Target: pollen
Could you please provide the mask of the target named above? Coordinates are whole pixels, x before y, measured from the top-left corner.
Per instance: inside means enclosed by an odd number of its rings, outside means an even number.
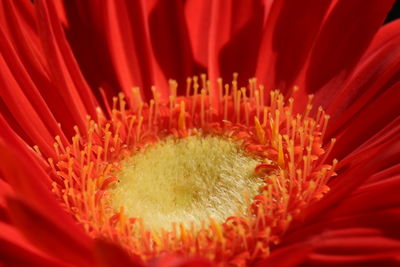
[[[182,139],[168,138],[127,159],[117,177],[119,182],[112,191],[112,203],[115,208],[125,206],[125,214],[130,217],[138,217],[143,219],[144,225],[151,229],[155,230],[163,228],[171,230],[173,222],[180,222],[189,228],[192,221],[198,228],[202,222],[212,218],[219,223],[223,223],[227,218],[235,214],[244,214],[246,210],[246,194],[249,200],[257,195],[260,187],[263,183],[263,179],[256,176],[255,167],[261,162],[252,157],[241,148],[235,141],[216,136],[205,136],[197,135]]]
[[[235,73],[232,81],[225,83],[220,78],[216,82],[207,80],[205,75],[187,78],[185,97],[177,94],[178,84],[172,79],[169,83],[169,96],[165,98],[156,87],[152,87],[153,98],[147,102],[142,99],[139,88],[134,88],[126,95],[122,93],[112,99],[112,104],[106,103],[106,110],[98,108],[95,118],[87,116],[86,129],[74,128],[76,134],[69,143],[56,136],[54,145],[55,157],[47,159],[52,178],[52,190],[66,210],[91,237],[108,239],[117,243],[133,255],[140,256],[145,263],[164,253],[203,256],[221,265],[243,266],[268,257],[270,251],[280,243],[294,222],[301,219],[308,207],[325,196],[329,190],[328,182],[335,173],[336,160],[326,162],[336,140],[323,140],[329,117],[321,107],[314,109],[311,95],[305,100],[296,96],[297,88],[293,88],[284,94],[277,90],[268,90],[254,78],[250,79],[247,85],[240,87]],[[35,146],[35,151],[41,156],[39,148]]]

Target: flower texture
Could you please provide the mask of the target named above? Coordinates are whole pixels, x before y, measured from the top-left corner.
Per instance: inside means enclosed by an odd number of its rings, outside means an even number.
[[[144,1],[69,0],[51,1],[3,0],[0,4],[0,86],[1,90],[0,147],[1,164],[0,181],[0,263],[9,266],[304,266],[376,264],[380,266],[400,264],[400,107],[400,20],[381,26],[394,0],[276,0],[234,1],[230,0]]]

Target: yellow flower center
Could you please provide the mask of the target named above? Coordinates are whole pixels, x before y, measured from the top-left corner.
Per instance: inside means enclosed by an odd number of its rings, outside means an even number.
[[[220,137],[195,135],[182,139],[167,138],[127,159],[118,175],[119,182],[112,191],[112,202],[115,209],[124,206],[126,215],[131,217],[142,218],[144,225],[154,230],[160,228],[171,229],[172,222],[180,222],[189,227],[191,222],[198,226],[200,222],[212,218],[221,223],[231,216],[244,213],[246,208],[246,200],[252,199],[259,192],[259,188],[263,183],[263,179],[255,176],[254,169],[260,162],[242,149],[235,141]]]
[[[187,79],[186,97],[177,94],[177,82],[170,81],[170,94],[168,98],[162,97],[155,87],[151,88],[154,98],[147,103],[141,99],[138,88],[133,88],[128,97],[121,93],[113,99],[112,107],[108,106],[106,115],[99,107],[95,118],[88,117],[86,130],[75,127],[76,134],[69,145],[64,144],[58,136],[54,145],[56,157],[48,159],[53,175],[52,189],[67,210],[82,226],[89,235],[113,240],[135,255],[139,255],[146,262],[163,253],[180,253],[184,255],[202,255],[219,264],[240,265],[249,264],[268,257],[271,249],[278,244],[290,226],[308,206],[322,198],[329,190],[327,182],[335,173],[336,159],[329,165],[326,160],[335,142],[334,138],[328,143],[323,142],[329,118],[321,107],[313,111],[312,96],[306,101],[295,102],[296,88],[284,95],[278,91],[268,91],[254,79],[250,79],[247,87],[239,87],[236,78],[229,85],[218,79],[215,86],[202,75],[200,80],[196,77]],[[305,110],[297,112],[301,105]]]

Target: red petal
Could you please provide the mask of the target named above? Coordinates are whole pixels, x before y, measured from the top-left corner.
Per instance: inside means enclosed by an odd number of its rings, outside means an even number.
[[[123,1],[116,3],[113,1],[105,1],[107,5],[106,10],[106,36],[113,62],[114,67],[117,71],[119,81],[124,91],[128,94],[133,86],[139,86],[142,91],[142,95],[149,100],[151,96],[150,86],[154,84],[155,80],[153,71],[155,70],[153,56],[151,52],[148,33],[146,30],[147,24],[145,23],[144,8],[141,1]],[[162,91],[164,98],[168,92]]]
[[[111,55],[107,46],[107,41],[105,34],[103,5],[99,5],[96,1],[81,1],[68,0],[64,1],[56,1],[55,4],[59,4],[58,9],[62,9],[57,13],[62,13],[66,16],[59,20],[65,20],[67,25],[64,30],[69,43],[81,70],[97,99],[101,99],[99,88],[106,90],[110,99],[118,94],[122,90],[121,86],[118,82],[116,71],[112,63]]]
[[[6,210],[7,201],[6,198],[11,196],[15,196],[13,190],[9,184],[3,180],[5,178],[1,176],[1,172],[0,174],[0,221],[7,222],[8,222],[8,216]]]
[[[41,146],[41,147],[47,155],[51,155],[53,149],[52,149],[51,145],[53,142],[53,137],[32,105],[29,100],[24,94],[5,60],[2,53],[0,56],[0,85],[3,89],[2,94],[2,98],[11,113],[25,133],[34,143]],[[26,87],[33,86],[29,84],[29,80],[24,74],[26,73],[21,72],[18,77],[22,83],[27,82]],[[5,44],[5,39],[0,28],[0,37],[3,41],[0,42],[0,48],[3,52],[3,44]],[[51,117],[47,120],[51,122]],[[26,81],[22,79],[26,77]],[[24,72],[24,69],[20,70]]]
[[[400,163],[397,167],[397,175],[392,177],[383,179],[377,175],[374,179],[379,179],[379,181],[362,186],[356,190],[340,204],[341,205],[329,213],[329,218],[338,218],[348,216],[363,214],[372,214],[375,212],[400,207],[400,198],[398,194],[398,190],[400,187]]]
[[[295,245],[304,241],[311,240],[315,237],[323,235],[326,230],[336,230],[346,231],[346,229],[357,228],[365,228],[372,229],[376,232],[380,232],[382,236],[393,238],[400,240],[400,235],[397,229],[397,226],[399,222],[400,210],[399,208],[394,208],[390,209],[384,209],[365,213],[363,212],[345,216],[344,214],[340,215],[337,211],[330,216],[330,213],[320,217],[315,217],[312,221],[305,223],[289,232],[284,238],[283,246],[291,246],[291,243]],[[341,208],[340,204],[337,210]],[[351,231],[349,231],[350,235]]]
[[[4,30],[6,34],[12,42],[19,56],[25,59],[25,62],[29,65],[28,69],[37,69],[43,71],[46,65],[44,55],[42,54],[40,41],[38,35],[38,28],[37,30],[35,11],[33,4],[29,1],[13,1],[5,0],[0,7],[4,14],[5,22],[2,26],[4,26]]]
[[[45,149],[47,145],[52,143],[53,136],[59,135],[65,143],[67,142],[65,137],[47,104],[34,83],[31,79],[30,75],[32,75],[33,69],[26,69],[21,61],[19,56],[8,41],[8,39],[0,29],[0,49],[4,58],[4,64],[2,60],[2,67],[3,83],[9,84],[4,86],[4,93],[2,97],[9,111],[31,139],[35,144],[40,145]],[[35,131],[40,131],[40,135],[35,137]],[[46,144],[39,140],[46,138]],[[9,6],[7,0],[3,6]],[[31,123],[35,125],[34,128],[30,127]],[[29,113],[29,119],[26,118]],[[12,14],[14,12],[8,12]]]
[[[134,257],[130,256],[120,247],[115,244],[109,242],[101,239],[97,239],[99,240],[95,240],[95,257],[97,261],[98,266],[105,267],[123,266],[136,267],[143,267],[144,265],[138,257]]]
[[[255,264],[255,267],[276,266],[298,266],[308,257],[312,250],[312,247],[306,242],[299,242],[295,244],[283,246],[283,247],[273,251],[270,256],[266,259],[260,261]]]
[[[384,159],[388,157],[385,162],[381,160],[382,163],[379,165],[386,167],[393,163],[387,155],[395,154],[392,152],[398,150],[400,145],[398,135],[399,137],[400,125],[400,116],[399,116],[369,139],[349,154],[343,159],[339,162],[339,166],[353,165],[352,163],[369,162],[370,153],[380,147],[384,146],[385,142],[390,144],[387,150],[382,151],[382,153],[378,155],[380,157],[377,159]]]
[[[213,1],[211,9],[211,22],[208,42],[208,71],[209,77],[212,82],[212,88],[211,95],[213,100],[212,104],[215,109],[218,110],[219,106],[216,100],[219,95],[218,88],[216,81],[221,76],[221,72],[219,64],[219,52],[223,46],[227,43],[230,38],[230,16],[227,16],[232,12],[228,12],[232,9],[232,5],[230,1],[226,1]],[[225,12],[228,10],[227,14]],[[231,79],[227,80],[230,81]]]
[[[364,183],[341,201],[332,206],[329,211],[316,217],[301,229],[292,233],[289,238],[293,238],[295,236],[300,237],[327,227],[332,228],[357,227],[367,227],[381,229],[387,235],[394,238],[400,239],[400,233],[397,229],[397,226],[400,221],[400,200],[397,192],[400,185],[400,163],[364,180]]]
[[[391,41],[374,53],[359,66],[357,68],[347,84],[339,91],[333,99],[330,99],[331,103],[329,104],[328,113],[334,114],[328,130],[327,136],[336,135],[341,130],[345,129],[352,119],[358,116],[360,111],[371,102],[377,102],[377,98],[381,93],[386,91],[398,81],[398,77],[400,70],[400,36]],[[400,95],[394,88],[391,88],[391,93],[393,98],[398,98]],[[390,99],[387,103],[381,102],[382,107],[392,104],[397,104]],[[386,116],[393,116],[392,112],[384,115]],[[372,116],[374,111],[371,112]]]
[[[85,234],[68,215],[64,212],[50,192],[50,185],[46,183],[46,178],[49,179],[48,174],[43,170],[31,151],[12,131],[1,119],[0,156],[2,160],[1,170],[2,178],[6,180],[13,188],[16,196],[22,200],[10,199],[8,203],[8,209],[10,217],[24,234],[35,244],[45,250],[50,254],[64,257],[58,254],[67,253],[65,257],[73,257],[73,261],[80,261],[79,257],[88,258],[84,254],[88,252],[90,243],[90,239]],[[41,238],[37,238],[39,232]]]
[[[66,133],[70,135],[72,132],[72,127],[77,124],[71,120],[71,115],[68,104],[60,94],[50,80],[45,57],[39,40],[35,21],[31,22],[35,19],[33,5],[27,1],[13,1],[5,0],[1,6],[5,15],[8,31],[5,37],[1,38],[3,54],[12,73],[15,79],[25,95],[30,99],[36,111],[47,126],[52,135],[58,135],[65,140],[55,120],[62,123],[67,129]],[[18,98],[11,101],[4,101],[9,104],[14,102],[18,102]],[[12,113],[19,112],[14,108],[10,108]],[[24,7],[29,10],[24,12]],[[6,119],[11,122],[11,117]],[[8,89],[12,91],[13,87]]]
[[[373,37],[383,22],[387,14],[394,2],[393,0],[382,1],[378,0],[356,0],[352,1],[338,1],[326,20],[318,36],[311,54],[309,67],[306,76],[306,91],[313,93],[324,88],[322,93],[326,100],[332,94],[336,86],[342,82],[351,72],[370,43]]]
[[[378,50],[385,46],[388,42],[399,37],[400,33],[400,19],[398,19],[393,21],[382,26],[375,36],[363,58],[367,58],[373,54],[371,53],[373,53]]]
[[[8,266],[67,266],[67,265],[55,259],[50,258],[42,252],[37,250],[37,249],[27,242],[24,238],[15,228],[1,222],[0,223],[0,254],[1,256],[0,263],[4,263]]]
[[[218,16],[228,22],[223,29],[219,24],[213,24],[217,31],[211,34],[219,36],[225,30],[229,39],[222,43],[216,43],[222,47],[215,47],[219,49],[211,53],[217,53],[221,75],[224,80],[228,82],[232,79],[232,73],[239,72],[239,85],[246,85],[249,79],[255,75],[257,64],[257,57],[263,32],[263,26],[265,18],[265,11],[269,1],[257,0],[259,1],[241,1],[235,2],[229,1],[230,4],[226,4],[220,5],[218,10],[213,11]],[[213,35],[209,38],[213,39]]]
[[[185,20],[187,24],[188,33],[192,49],[194,60],[203,66],[207,66],[208,56],[208,47],[210,35],[211,20],[212,10],[212,0],[190,0],[186,2],[184,8],[185,16]]]
[[[185,257],[177,255],[164,255],[166,256],[162,256],[149,265],[149,266],[154,267],[203,267],[212,267],[216,265],[204,258],[200,257]]]
[[[327,216],[336,208],[340,208],[343,202],[355,192],[360,186],[365,185],[369,178],[374,174],[384,169],[397,164],[400,157],[400,144],[398,136],[398,132],[394,131],[392,135],[379,142],[372,145],[361,154],[353,160],[349,161],[343,168],[338,170],[338,176],[327,184],[331,187],[330,193],[325,196],[322,200],[311,206],[305,215],[304,225],[311,223]]]
[[[308,233],[304,231],[297,234],[297,238],[295,241],[292,236],[286,236],[283,242],[277,249],[272,251],[271,255],[265,260],[260,262],[257,266],[264,266],[268,265],[279,266],[295,266],[299,265],[312,266],[337,266],[337,264],[348,266],[358,266],[364,264],[376,264],[376,266],[394,266],[396,262],[399,263],[400,241],[393,238],[385,232],[385,229],[357,226],[343,226],[338,219],[327,224],[323,227],[314,224],[309,226]],[[383,214],[377,213],[364,218],[358,218],[361,220],[370,220],[375,216],[380,216]],[[392,218],[383,215],[381,221]],[[399,223],[397,218],[397,224],[392,222],[391,226],[395,226]]]
[[[376,230],[365,228],[356,229],[351,229],[337,230],[330,230],[323,233],[320,238],[314,241],[315,248],[313,253],[310,257],[310,260],[305,262],[305,264],[311,263],[316,264],[334,264],[369,263],[382,264],[392,262],[392,264],[400,261],[400,241],[385,237],[382,232]]]
[[[388,155],[387,147],[379,150],[386,154],[374,153],[367,151],[363,152],[369,156],[360,162],[354,162],[354,166],[351,166],[349,171],[342,171],[335,180],[331,184],[331,193],[319,202],[314,205],[304,216],[305,220],[298,223],[285,237],[285,243],[295,243],[309,238],[327,229],[343,229],[351,227],[365,227],[377,229],[388,237],[400,239],[400,233],[397,226],[400,222],[400,201],[396,190],[400,184],[400,176],[399,149],[394,149],[391,155]],[[372,176],[374,169],[381,168],[382,164],[388,166],[394,160],[398,162],[391,167]]]
[[[184,7],[184,3],[180,1],[154,1],[148,14],[149,32],[154,55],[165,77],[177,80],[182,86],[178,87],[178,93],[182,95],[186,90],[185,85],[187,76],[200,73],[205,73],[205,69],[195,63],[189,36],[188,30],[185,19]]]
[[[86,115],[89,114],[95,117],[95,109],[97,105],[93,95],[82,76],[66,40],[52,2],[38,0],[36,1],[40,35],[43,47],[43,51],[46,57],[52,82],[54,82],[64,99],[69,105],[68,107],[72,114],[73,118],[77,125],[84,129],[85,125]]]
[[[78,236],[80,233],[79,231],[75,232],[76,229],[71,229],[66,224],[61,217],[54,221],[20,201],[15,199],[10,198],[8,202],[10,216],[18,229],[35,245],[49,255],[70,264],[81,266],[92,266],[92,256],[89,247],[84,245]],[[52,211],[47,211],[48,213]]]
[[[264,33],[258,59],[257,76],[266,86],[266,88],[273,89],[278,88],[282,90],[289,89],[300,72],[311,49],[326,13],[332,1],[324,1],[316,0],[304,2],[302,1],[291,1],[279,0],[273,2]]]
[[[269,8],[271,1],[239,1],[234,3],[228,0],[213,1],[211,9],[211,22],[208,43],[208,71],[210,79],[212,83],[212,100],[216,100],[219,95],[217,82],[217,78],[222,77],[228,84],[232,79],[233,72],[239,72],[239,86],[247,84],[248,79],[254,76],[256,65],[256,59],[262,34],[262,30],[266,9]],[[218,108],[217,102],[213,101],[214,108]]]
[[[400,116],[399,102],[398,100],[400,96],[400,82],[399,82],[384,92],[359,111],[352,119],[341,125],[340,133],[336,133],[338,141],[333,150],[332,156],[339,158],[343,158],[360,146],[386,126]],[[399,126],[393,126],[399,130]]]

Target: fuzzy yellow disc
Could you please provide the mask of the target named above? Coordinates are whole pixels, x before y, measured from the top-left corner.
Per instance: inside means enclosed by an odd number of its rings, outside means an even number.
[[[193,221],[197,225],[211,217],[217,221],[222,222],[230,216],[245,212],[246,200],[254,197],[263,181],[255,176],[254,170],[259,161],[247,154],[235,141],[220,137],[210,136],[193,136],[183,139],[168,138],[136,154],[125,161],[122,169],[117,175],[119,182],[112,191],[112,204],[117,210],[123,205],[126,216],[142,218],[145,226],[153,230],[164,229],[171,229],[171,223],[176,222],[188,225]]]

